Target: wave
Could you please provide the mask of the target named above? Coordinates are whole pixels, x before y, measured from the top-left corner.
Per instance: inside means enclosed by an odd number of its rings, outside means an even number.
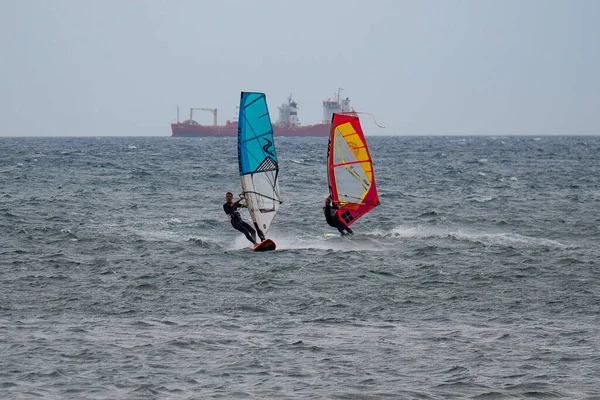
[[[569,248],[567,244],[551,239],[528,236],[512,232],[477,232],[464,229],[436,228],[414,225],[403,225],[387,230],[378,229],[366,232],[358,233],[344,238],[335,232],[326,232],[321,235],[303,235],[296,237],[283,234],[268,235],[277,245],[277,251],[290,250],[309,250],[307,249],[338,251],[378,251],[387,250],[397,246],[399,242],[405,243],[407,239],[443,241],[454,241],[482,245],[488,247],[515,248],[531,248],[564,249]],[[240,235],[227,249],[232,250],[242,250],[253,247],[244,236]]]
[[[395,238],[410,238],[425,239],[430,238],[445,239],[449,239],[480,244],[486,246],[491,246],[521,248],[534,248],[538,247],[566,249],[570,246],[555,240],[528,236],[512,232],[474,232],[466,229],[436,228],[417,226],[399,226],[394,228],[388,233],[383,233],[384,236]]]

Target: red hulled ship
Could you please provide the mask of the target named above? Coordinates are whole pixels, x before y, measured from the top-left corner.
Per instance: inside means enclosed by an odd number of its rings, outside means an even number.
[[[290,95],[287,102],[278,107],[279,115],[277,122],[273,124],[273,131],[275,136],[329,136],[330,124],[333,113],[346,112],[350,111],[349,98],[341,99],[340,94],[342,89],[338,89],[337,97],[323,101],[323,119],[321,123],[317,124],[304,126],[299,122],[297,112],[298,109],[297,104]],[[177,137],[196,137],[219,136],[237,136],[237,121],[226,121],[225,125],[217,125],[217,109],[209,108],[190,108],[190,118],[182,122],[179,122],[179,109],[178,107],[177,123],[171,124],[172,136]],[[196,110],[201,110],[213,112],[213,125],[201,125],[193,119],[193,112]]]

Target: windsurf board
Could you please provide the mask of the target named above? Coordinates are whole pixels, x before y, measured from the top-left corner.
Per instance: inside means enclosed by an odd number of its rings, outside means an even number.
[[[271,251],[276,249],[276,245],[275,242],[270,239],[266,239],[260,243],[253,248],[253,251]]]

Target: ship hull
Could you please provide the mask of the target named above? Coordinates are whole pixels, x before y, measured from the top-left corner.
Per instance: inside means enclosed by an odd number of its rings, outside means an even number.
[[[215,126],[195,125],[180,123],[171,124],[172,134],[173,137],[204,137],[233,136],[237,136],[237,124],[230,124],[219,126]]]
[[[274,126],[273,128],[274,136],[314,136],[318,137],[321,136],[328,137],[330,130],[330,124],[317,124],[313,125],[296,127],[280,127]]]
[[[237,124],[233,123],[220,126],[195,125],[179,123],[171,124],[173,137],[218,137],[237,136]],[[308,137],[329,136],[330,124],[315,124],[315,125],[296,127],[283,127],[273,126],[273,130],[274,136],[301,136]]]

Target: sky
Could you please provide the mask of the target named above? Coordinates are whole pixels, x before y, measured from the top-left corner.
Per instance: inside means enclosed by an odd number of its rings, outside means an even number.
[[[367,135],[509,135],[600,134],[600,0],[135,0],[0,0],[0,136],[171,136],[170,124],[176,121],[178,105],[181,121],[189,115],[189,107],[218,108],[218,124],[235,118],[241,90],[265,92],[272,120],[277,120],[278,108],[291,94],[299,106],[298,115],[303,126],[322,121],[322,101],[335,96],[339,87],[356,110],[373,114],[380,129],[369,115],[360,117]],[[199,111],[193,117],[202,124],[212,124],[212,113]]]

